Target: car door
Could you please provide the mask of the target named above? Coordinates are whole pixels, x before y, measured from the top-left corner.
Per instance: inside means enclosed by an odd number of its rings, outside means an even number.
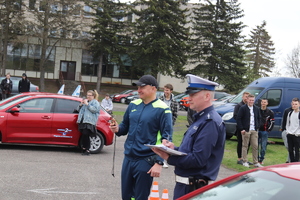
[[[51,111],[53,100],[52,98],[43,98],[33,97],[30,99],[22,102],[18,104],[20,111],[13,113],[8,113],[6,123],[7,121],[6,128],[7,126],[6,133],[6,142],[31,143],[48,143],[50,140],[50,134],[53,114]]]
[[[57,98],[55,102],[54,110],[54,114],[52,123],[51,137],[54,144],[69,145],[78,145],[78,142],[81,134],[78,130],[78,127],[76,122],[78,117],[78,113],[76,109],[80,103],[80,101],[61,98]]]

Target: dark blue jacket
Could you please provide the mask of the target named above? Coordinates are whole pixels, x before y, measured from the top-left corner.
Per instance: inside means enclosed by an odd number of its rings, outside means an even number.
[[[198,113],[194,115],[195,119],[185,134],[181,144],[176,150],[187,153],[187,156],[170,156],[168,159],[168,163],[175,166],[175,174],[180,176],[185,177],[193,176],[197,178],[202,178],[208,180],[216,180],[222,160],[224,151],[226,134],[225,125],[219,114],[214,110],[213,106],[211,106]]]
[[[236,121],[237,121],[237,125],[238,131],[240,131],[244,130],[247,132],[249,132],[250,126],[250,110],[247,104],[241,106],[238,113]],[[257,132],[260,126],[261,117],[260,114],[260,108],[254,105],[253,104],[254,121],[255,129]]]
[[[148,147],[143,144],[149,144],[153,145],[157,144],[161,144],[162,139],[166,139],[171,140],[173,128],[172,123],[172,114],[169,108],[163,101],[157,99],[145,105],[141,99],[136,100],[131,102],[128,107],[124,115],[122,123],[119,126],[119,131],[115,134],[119,136],[124,135],[128,135],[124,145],[125,150],[124,152],[125,156],[129,159],[142,159],[156,154]]]

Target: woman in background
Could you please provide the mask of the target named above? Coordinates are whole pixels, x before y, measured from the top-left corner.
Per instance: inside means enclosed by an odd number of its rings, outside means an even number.
[[[89,90],[87,93],[87,99],[83,98],[82,102],[80,104],[78,109],[79,111],[78,119],[77,121],[79,130],[82,134],[82,155],[90,155],[90,150],[89,152],[90,146],[90,136],[96,134],[97,130],[96,131],[96,126],[100,112],[100,105],[98,101],[98,94],[96,90]]]

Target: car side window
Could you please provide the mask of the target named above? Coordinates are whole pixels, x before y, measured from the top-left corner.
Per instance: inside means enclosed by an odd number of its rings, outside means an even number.
[[[271,106],[278,106],[280,103],[281,98],[282,94],[282,90],[278,89],[273,89],[269,90],[265,93],[262,95],[261,99],[265,99],[264,98],[268,99],[268,107]]]
[[[78,101],[63,99],[57,99],[56,103],[55,104],[54,112],[57,113],[68,113],[73,114],[71,113],[76,113],[75,110],[78,106],[81,103]]]
[[[23,102],[19,104],[20,112],[23,113],[50,113],[52,108],[53,100],[52,98],[40,98],[38,99],[31,99],[25,102]]]

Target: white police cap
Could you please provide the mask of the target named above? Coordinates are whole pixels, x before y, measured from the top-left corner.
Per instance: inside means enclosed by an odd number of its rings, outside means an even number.
[[[189,85],[186,89],[186,94],[189,94],[198,92],[202,90],[208,90],[213,91],[215,90],[215,86],[218,86],[219,84],[212,81],[207,80],[197,76],[191,74],[187,74],[186,77],[187,77],[187,81]]]

